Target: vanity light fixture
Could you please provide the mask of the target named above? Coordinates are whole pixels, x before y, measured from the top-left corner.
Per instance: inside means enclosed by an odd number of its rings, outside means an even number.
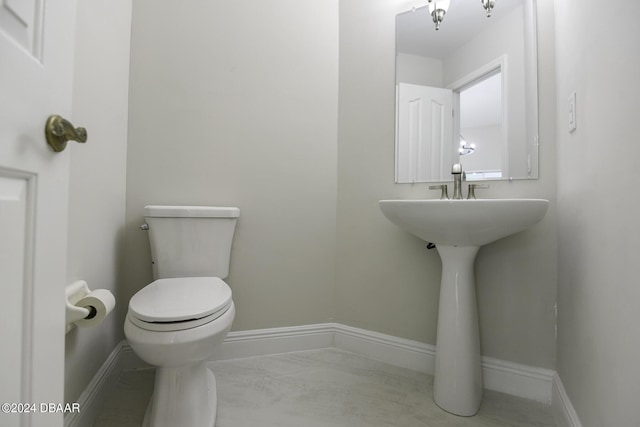
[[[439,30],[441,23],[450,5],[450,0],[427,0],[430,13],[435,24],[435,29]],[[484,9],[485,9],[487,17],[491,17],[492,11],[495,5],[496,0],[480,0]]]
[[[483,6],[486,11],[486,16],[489,17],[491,16],[491,13],[495,5],[495,1],[497,0],[481,0],[481,2]]]
[[[450,4],[450,0],[428,0],[429,11],[432,17],[435,24],[435,29],[439,30],[440,25],[448,9]]]

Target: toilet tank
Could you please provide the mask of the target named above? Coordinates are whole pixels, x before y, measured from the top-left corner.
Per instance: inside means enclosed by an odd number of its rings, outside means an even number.
[[[228,275],[232,242],[239,209],[235,207],[181,206],[168,206],[150,205],[144,207],[144,215],[147,222],[151,252],[153,275],[154,279],[164,278],[213,276],[225,279]]]

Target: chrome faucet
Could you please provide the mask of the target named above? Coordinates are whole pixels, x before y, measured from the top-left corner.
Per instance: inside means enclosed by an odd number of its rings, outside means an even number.
[[[465,180],[465,175],[462,169],[462,165],[460,163],[456,163],[452,165],[452,170],[451,172],[454,178],[454,186],[453,199],[463,199],[462,194],[462,181]]]

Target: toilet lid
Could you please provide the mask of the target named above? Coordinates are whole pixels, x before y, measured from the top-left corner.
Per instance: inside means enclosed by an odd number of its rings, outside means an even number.
[[[129,313],[138,319],[146,322],[163,323],[179,322],[203,318],[216,314],[220,315],[226,311],[231,303],[232,293],[230,288],[222,279],[215,277],[190,277],[186,278],[178,278],[158,279],[137,292],[131,299],[129,303]]]

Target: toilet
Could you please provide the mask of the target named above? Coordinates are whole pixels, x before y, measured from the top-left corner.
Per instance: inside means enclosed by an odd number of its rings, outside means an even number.
[[[144,361],[156,367],[154,392],[146,411],[143,426],[154,427],[211,427],[215,425],[217,402],[215,377],[205,364],[215,349],[225,338],[236,314],[231,290],[224,280],[228,275],[232,242],[239,209],[234,207],[164,206],[151,205],[144,208],[146,223],[141,227],[149,232],[154,281],[136,293],[130,300],[124,328],[125,335],[133,351]]]

